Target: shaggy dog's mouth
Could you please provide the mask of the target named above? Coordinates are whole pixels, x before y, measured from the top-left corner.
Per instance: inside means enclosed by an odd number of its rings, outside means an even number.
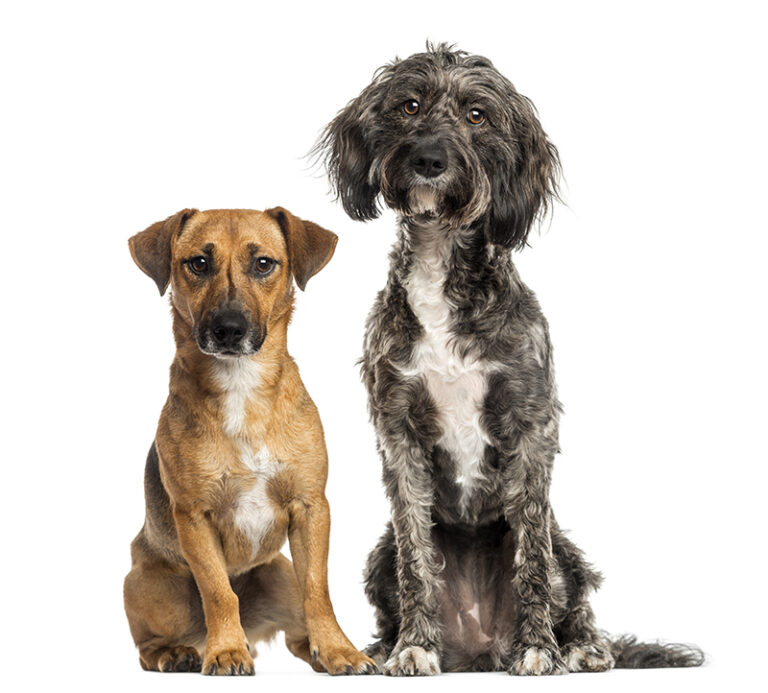
[[[410,188],[408,192],[408,212],[413,215],[429,215],[434,216],[439,214],[443,205],[443,194],[432,182],[422,182],[417,180]]]

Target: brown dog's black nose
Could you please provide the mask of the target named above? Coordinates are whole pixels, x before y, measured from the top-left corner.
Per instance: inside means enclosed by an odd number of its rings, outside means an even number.
[[[212,321],[210,327],[211,333],[218,346],[224,348],[233,348],[239,346],[248,329],[248,323],[244,315],[237,311],[225,311],[218,314]]]
[[[438,144],[426,143],[415,147],[411,152],[410,162],[412,167],[415,172],[427,178],[437,177],[443,173],[446,169],[447,155],[445,148]]]

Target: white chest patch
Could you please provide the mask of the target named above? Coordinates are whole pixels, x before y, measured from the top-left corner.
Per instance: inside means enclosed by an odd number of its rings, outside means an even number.
[[[254,558],[259,550],[262,541],[274,523],[275,517],[271,501],[268,494],[268,485],[271,479],[283,468],[283,464],[274,458],[265,446],[255,453],[243,444],[241,448],[241,461],[255,474],[255,484],[247,491],[239,496],[234,513],[234,523],[239,530],[244,533],[251,543]]]
[[[213,377],[223,392],[221,418],[221,424],[225,435],[231,439],[238,449],[240,462],[253,474],[253,485],[237,499],[233,515],[233,523],[248,539],[252,547],[252,557],[257,556],[262,541],[274,524],[275,516],[273,506],[268,494],[268,486],[271,479],[284,467],[265,446],[258,448],[258,439],[247,427],[247,404],[262,381],[261,364],[247,357],[228,360],[217,360],[214,364]]]
[[[261,365],[257,362],[246,357],[241,357],[236,359],[226,360],[218,360],[214,363],[213,374],[215,381],[224,391],[222,418],[224,432],[231,438],[243,432],[246,415],[246,404],[253,392],[261,383]]]
[[[439,444],[450,453],[457,465],[456,481],[464,490],[463,501],[480,476],[478,469],[489,439],[481,423],[482,407],[487,389],[487,382],[490,366],[487,362],[471,357],[464,357],[457,353],[451,341],[450,324],[450,309],[443,292],[448,264],[439,238],[431,243],[427,242],[419,250],[406,285],[408,300],[415,315],[424,328],[424,334],[414,349],[411,374],[424,377],[429,391],[437,407],[442,434]]]

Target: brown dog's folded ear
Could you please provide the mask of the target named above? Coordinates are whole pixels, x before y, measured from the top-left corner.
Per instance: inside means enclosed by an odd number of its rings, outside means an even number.
[[[162,297],[165,292],[170,281],[171,267],[171,240],[174,235],[179,233],[188,219],[199,210],[193,209],[185,209],[163,221],[154,224],[129,239],[129,248],[134,261],[142,271],[155,281]]]
[[[338,239],[337,235],[312,222],[300,219],[281,207],[276,207],[265,211],[277,221],[285,237],[293,275],[299,288],[303,291],[309,279],[321,270],[330,260],[333,255]]]

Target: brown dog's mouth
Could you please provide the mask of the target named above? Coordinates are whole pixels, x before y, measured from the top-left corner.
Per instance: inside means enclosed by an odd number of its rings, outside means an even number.
[[[197,339],[197,345],[201,352],[207,355],[223,359],[235,359],[244,356],[253,355],[258,352],[263,344],[264,338],[245,338],[241,344],[228,348],[222,348],[215,344],[209,339]]]
[[[225,351],[224,352],[212,353],[217,358],[228,360],[229,359],[236,359],[246,354],[241,352]]]
[[[266,338],[266,329],[250,329],[239,339],[222,344],[221,339],[217,339],[209,329],[195,330],[196,344],[202,353],[223,360],[230,360],[253,355],[259,351]]]

